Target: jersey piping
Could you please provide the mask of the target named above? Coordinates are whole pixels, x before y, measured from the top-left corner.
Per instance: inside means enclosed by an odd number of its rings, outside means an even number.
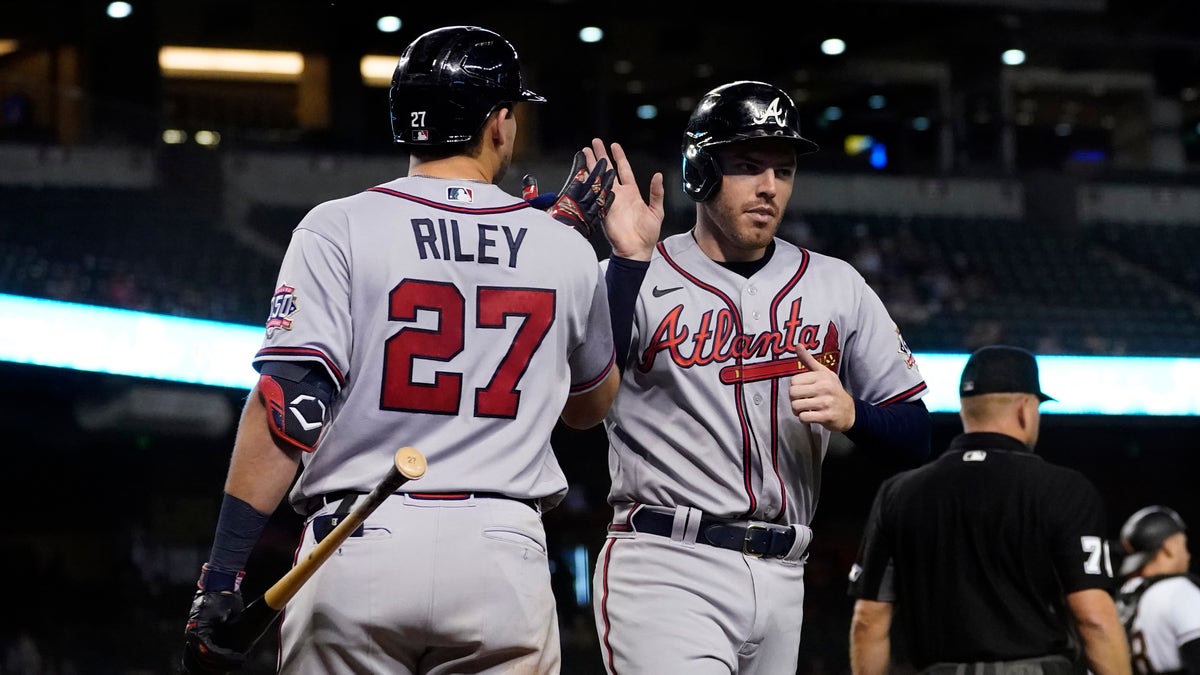
[[[569,389],[570,393],[575,394],[588,391],[603,382],[615,365],[616,361],[615,351],[609,362],[596,377],[581,383],[571,385]]]
[[[786,514],[788,493],[783,478],[778,469],[779,433],[778,406],[771,406],[771,453],[772,467],[780,488],[781,502],[776,520]],[[773,332],[778,332],[778,309],[784,298],[799,282],[807,270],[810,258],[808,250],[801,248],[801,262],[792,278],[782,287],[770,304],[770,324]],[[780,381],[778,377],[771,380],[771,400],[778,400]]]
[[[734,384],[734,393],[735,405],[743,438],[743,474],[745,491],[749,501],[746,517],[752,514],[757,510],[757,500],[752,487],[751,462],[751,451],[756,446],[743,400],[743,383],[739,381]],[[688,281],[719,298],[730,311],[738,335],[743,333],[743,324],[740,311],[731,298],[720,290],[704,282],[681,267],[667,251],[663,242],[658,242],[657,247],[665,262]],[[739,368],[742,364],[742,356],[738,353],[734,358]]]
[[[926,390],[928,385],[923,381],[917,385],[884,400],[876,405],[881,406],[885,406],[906,400]]]
[[[345,377],[333,361],[321,351],[313,348],[291,347],[268,347],[259,350],[256,354],[254,360],[311,361],[318,361],[323,365],[340,390],[345,384]]]

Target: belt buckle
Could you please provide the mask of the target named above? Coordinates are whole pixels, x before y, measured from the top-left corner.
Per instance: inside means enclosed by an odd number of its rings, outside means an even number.
[[[760,530],[767,531],[770,529],[766,526],[755,524],[747,525],[743,542],[742,553],[747,556],[759,558],[763,557],[764,553],[759,553],[750,551],[749,548],[751,541],[750,537],[753,530]]]

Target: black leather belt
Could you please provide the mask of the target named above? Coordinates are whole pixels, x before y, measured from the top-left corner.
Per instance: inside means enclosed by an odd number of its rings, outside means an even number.
[[[538,500],[534,499],[518,498],[496,492],[429,493],[404,493],[398,492],[394,494],[407,494],[409,498],[417,500],[442,501],[459,501],[474,498],[483,498],[504,499],[519,502],[535,510],[539,509]],[[336,512],[342,514],[349,513],[358,497],[365,496],[367,492],[348,490],[343,490],[316,496],[305,501],[305,514],[311,515],[330,503],[339,503]]]
[[[795,528],[764,523],[751,523],[744,521],[730,521],[710,519],[701,517],[696,542],[737,551],[752,557],[782,557],[788,554],[795,542]],[[671,537],[675,514],[658,512],[643,508],[634,513],[631,522],[636,532]]]

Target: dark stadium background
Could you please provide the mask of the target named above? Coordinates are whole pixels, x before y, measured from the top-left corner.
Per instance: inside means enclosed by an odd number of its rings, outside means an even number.
[[[506,187],[528,170],[557,187],[575,149],[597,135],[632,149],[638,173],[668,172],[669,231],[689,226],[689,206],[671,183],[686,111],[701,93],[732,78],[764,79],[788,87],[807,116],[801,125],[823,148],[800,167],[807,179],[849,184],[876,179],[915,180],[926,200],[976,180],[1020,189],[1019,217],[921,213],[899,198],[894,208],[797,191],[782,235],[855,263],[894,311],[914,352],[961,351],[999,340],[1049,354],[1200,356],[1200,210],[1171,217],[1200,184],[1200,26],[1189,1],[1063,0],[892,0],[763,4],[711,11],[677,3],[530,2],[499,5],[377,2],[136,2],[124,21],[105,17],[105,2],[0,2],[0,292],[250,324],[262,322],[286,234],[310,205],[348,191],[361,174],[378,183],[405,172],[406,159],[389,144],[385,88],[364,86],[357,68],[363,54],[392,54],[424,30],[459,22],[493,27],[515,43],[525,63],[528,85],[551,100],[547,106],[521,108],[525,140]],[[0,483],[9,502],[1,554],[8,598],[0,625],[0,673],[172,673],[196,573],[208,550],[234,431],[219,413],[239,409],[246,392],[0,362],[0,417],[6,449]],[[1111,533],[1139,506],[1162,502],[1200,524],[1200,417],[1044,416],[1040,454],[1085,472],[1104,494]],[[800,673],[846,673],[849,610],[845,579],[874,489],[901,466],[838,442],[827,459],[808,573]],[[589,607],[575,603],[571,551],[582,545],[592,561],[604,536],[607,473],[603,433],[562,430],[554,438],[573,489],[567,503],[546,515],[560,600],[566,673],[602,673]],[[318,85],[165,77],[156,59],[163,45],[296,50],[328,70]],[[251,559],[245,593],[260,593],[288,567],[300,521],[284,506]],[[226,159],[254,152],[279,159],[280,183],[315,174],[317,188],[271,198],[229,180]],[[128,413],[98,425],[87,412],[136,394],[180,400],[177,418]],[[1145,191],[1163,211],[1106,217],[1094,185]],[[869,135],[888,149],[886,167],[843,151],[847,134]],[[83,167],[68,179],[20,175],[12,157]],[[164,144],[165,129],[217,131],[220,145]],[[936,449],[960,430],[954,414],[936,414]],[[270,672],[274,647],[267,640],[246,672]],[[997,55],[1013,45],[1027,50],[1026,64],[1006,68]],[[608,32],[599,44],[579,44],[575,32],[588,24]],[[374,20],[387,13],[404,19],[398,33],[380,34]],[[847,54],[833,58],[818,47],[827,36],[846,40]],[[91,151],[151,164],[88,164]],[[633,111],[649,102],[658,116],[641,120]],[[128,186],[127,173],[150,176],[146,184]],[[270,187],[271,175],[248,183]]]

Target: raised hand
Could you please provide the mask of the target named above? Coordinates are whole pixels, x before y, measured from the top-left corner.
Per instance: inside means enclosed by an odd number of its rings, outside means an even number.
[[[649,261],[658,241],[664,216],[664,199],[663,174],[659,172],[654,173],[649,183],[648,201],[644,200],[638,187],[636,178],[622,147],[617,143],[612,143],[608,151],[600,138],[594,138],[590,147],[584,150],[590,168],[597,161],[608,159],[616,171],[617,182],[612,185],[610,202],[607,216],[604,220],[604,231],[612,247],[613,255],[627,259]]]
[[[522,181],[522,197],[534,207],[546,210],[552,217],[575,229],[587,239],[600,228],[607,213],[611,187],[616,179],[616,171],[609,168],[607,160],[590,159],[582,149],[574,157],[572,167],[564,184],[558,193],[540,194],[536,177],[526,174]]]
[[[800,361],[808,370],[792,376],[788,392],[792,410],[802,422],[819,424],[833,432],[844,432],[854,424],[855,418],[854,400],[844,388],[836,373],[821,363],[800,344],[795,346]]]

